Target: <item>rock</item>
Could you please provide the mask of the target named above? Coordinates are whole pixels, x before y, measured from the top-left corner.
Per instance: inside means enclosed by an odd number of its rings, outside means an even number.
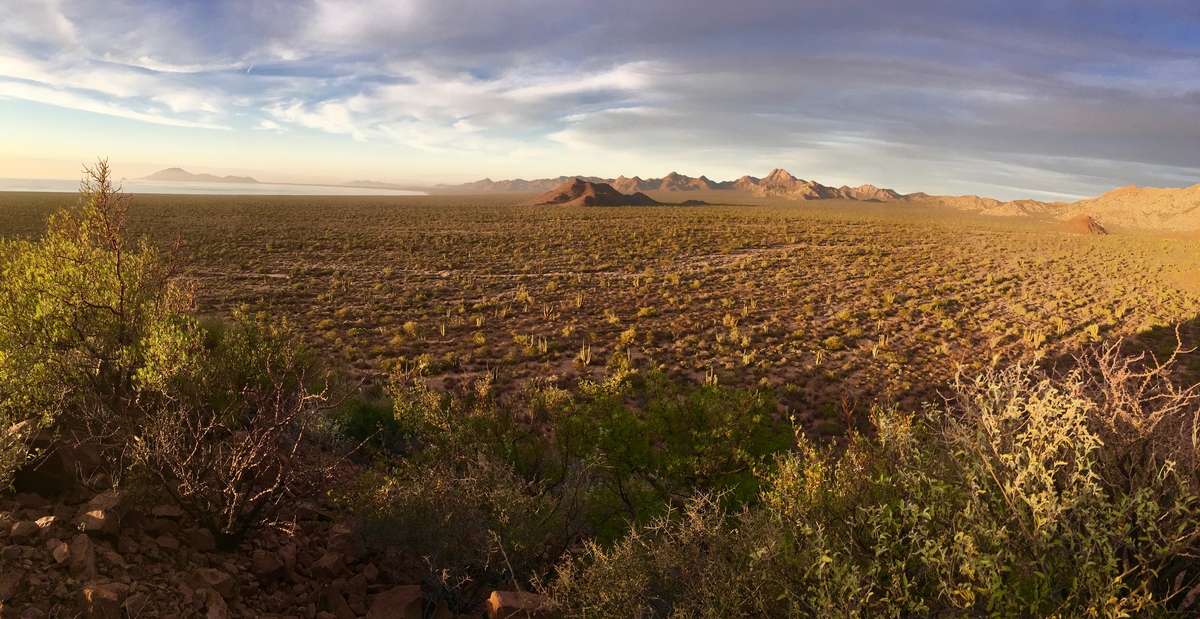
[[[322,605],[324,609],[332,613],[336,619],[356,619],[356,615],[349,606],[341,593],[334,588],[330,587],[325,590],[322,595]]]
[[[62,564],[68,560],[70,549],[68,544],[56,539],[52,539],[46,544],[53,558],[57,564]]]
[[[202,552],[210,552],[216,549],[215,538],[211,532],[204,528],[195,528],[187,530],[183,533],[188,545],[197,551]]]
[[[18,569],[11,569],[7,568],[2,572],[0,572],[0,603],[6,602],[14,597],[20,590],[25,577],[24,572]]]
[[[40,532],[44,534],[48,533],[56,524],[58,520],[55,516],[52,515],[39,518],[35,522]]]
[[[8,545],[0,549],[0,562],[6,564],[14,562],[20,559],[23,547],[18,545]]]
[[[235,582],[232,576],[225,572],[214,568],[200,568],[195,570],[194,574],[200,586],[209,588],[217,592],[224,598],[228,600],[233,598],[235,593]]]
[[[171,551],[179,550],[180,544],[179,542],[175,537],[168,535],[161,535],[155,538],[155,543],[164,550]]]
[[[15,495],[14,499],[20,507],[27,509],[37,509],[47,507],[50,502],[37,493],[25,492],[20,492]]]
[[[134,593],[125,600],[123,607],[127,616],[132,617],[138,617],[143,616],[147,608],[149,601],[148,595],[142,593]]]
[[[117,541],[117,548],[119,552],[125,555],[137,555],[140,549],[139,546],[132,536],[128,535],[121,535]]]
[[[76,518],[76,522],[80,529],[86,532],[109,534],[115,534],[119,527],[119,511],[122,498],[116,490],[109,490],[95,496],[81,508]]]
[[[209,590],[206,601],[206,619],[228,619],[230,615],[226,601],[217,591]]]
[[[379,574],[378,568],[372,563],[368,563],[363,569],[362,575],[364,576],[369,583],[373,583],[377,581]]]
[[[375,595],[367,614],[367,619],[420,619],[423,615],[423,596],[419,585],[401,585]]]
[[[152,508],[151,513],[155,518],[171,519],[178,520],[184,516],[184,512],[179,506],[168,504],[161,504]]]
[[[81,591],[81,607],[84,612],[84,616],[95,619],[122,619],[122,604],[128,592],[128,587],[118,583],[107,583],[103,584],[86,584]]]
[[[10,540],[15,543],[19,543],[29,540],[38,534],[41,530],[35,521],[20,521],[12,525],[9,534]]]
[[[334,552],[327,552],[311,565],[311,571],[314,577],[321,578],[331,578],[337,576],[344,570],[345,566],[344,560],[341,554]]]
[[[111,513],[104,510],[94,510],[81,514],[77,519],[77,523],[80,530],[93,533],[103,533],[108,534],[115,533],[118,528],[115,518]]]
[[[256,577],[262,582],[268,582],[277,579],[283,575],[284,571],[284,566],[277,556],[272,553],[260,549],[254,551],[252,555],[252,570]]]
[[[330,526],[328,532],[328,547],[342,554],[348,563],[354,563],[361,557],[364,552],[363,542],[350,525],[345,523],[337,523]]]
[[[96,573],[95,562],[95,552],[92,541],[87,534],[79,533],[69,542],[69,570],[72,575],[81,580],[88,580],[95,577]]]
[[[486,603],[486,612],[491,619],[512,618],[530,618],[549,619],[556,616],[552,611],[549,600],[543,596],[526,592],[512,591],[493,591]]]

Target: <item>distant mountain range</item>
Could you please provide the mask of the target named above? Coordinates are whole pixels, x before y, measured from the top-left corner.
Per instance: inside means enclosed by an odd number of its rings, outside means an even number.
[[[1172,189],[1121,187],[1094,198],[1071,202],[1045,202],[1027,199],[1007,201],[973,195],[946,196],[923,193],[902,194],[891,189],[868,185],[835,187],[795,177],[784,169],[776,169],[764,177],[745,176],[733,181],[714,181],[704,176],[692,177],[672,172],[661,178],[619,177],[612,179],[590,176],[566,176],[531,180],[519,179],[495,181],[487,179],[459,185],[440,185],[431,189],[435,192],[464,193],[554,193],[571,196],[557,201],[547,194],[533,201],[540,204],[632,204],[631,194],[648,191],[673,192],[716,191],[741,192],[756,196],[802,201],[839,199],[846,200],[933,205],[967,213],[1011,217],[1038,217],[1071,222],[1090,222],[1095,225],[1076,225],[1075,229],[1097,231],[1113,226],[1174,231],[1200,231],[1200,184],[1185,188]],[[619,192],[616,198],[607,190]]]
[[[963,212],[1006,217],[1037,217],[1067,221],[1093,221],[1096,226],[1075,226],[1080,229],[1123,227],[1185,232],[1200,231],[1200,184],[1184,188],[1145,188],[1133,186],[1122,187],[1093,198],[1068,203],[1027,200],[1004,201],[975,195],[946,196],[923,193],[902,194],[894,190],[869,185],[835,187],[796,177],[784,169],[775,169],[762,178],[747,175],[733,181],[715,181],[704,176],[694,177],[672,172],[660,178],[619,177],[611,179],[592,176],[565,176],[539,179],[483,180],[457,185],[438,185],[428,189],[435,193],[556,193],[560,196],[539,196],[540,204],[654,204],[655,200],[639,192],[727,192],[799,201],[828,200],[845,200],[932,205]],[[148,175],[145,180],[186,182],[259,183],[256,179],[246,176],[195,174],[174,166]],[[341,186],[377,189],[409,189],[413,186],[357,179]]]
[[[198,174],[191,173],[181,168],[173,167],[158,171],[144,178],[143,180],[180,182],[203,182],[226,183],[260,183],[256,179],[246,176],[235,176],[231,175],[223,176],[202,173]]]

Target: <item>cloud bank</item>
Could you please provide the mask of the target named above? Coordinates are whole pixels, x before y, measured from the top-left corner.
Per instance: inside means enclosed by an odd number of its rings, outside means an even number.
[[[670,168],[722,177],[786,166],[802,176],[833,182],[876,182],[904,190],[975,191],[1006,197],[1091,194],[1121,183],[1180,185],[1200,181],[1200,7],[1196,2],[957,2],[926,0],[891,2],[792,0],[707,1],[461,0],[96,2],[11,0],[0,7],[0,96],[143,122],[206,131],[254,132],[259,140],[294,132],[316,132],[353,142],[393,145],[399,179],[407,157],[445,162],[447,178],[460,176],[467,161],[477,176],[489,174],[493,161],[528,161],[530,173],[660,174]],[[595,170],[553,170],[554,161],[595,162]]]

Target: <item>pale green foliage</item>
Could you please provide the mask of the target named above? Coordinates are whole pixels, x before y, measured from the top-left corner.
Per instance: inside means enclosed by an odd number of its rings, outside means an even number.
[[[1200,571],[1190,559],[1200,548],[1194,523],[1200,512],[1188,485],[1196,480],[1167,464],[1147,475],[1148,483],[1130,492],[1105,484],[1107,460],[1097,456],[1105,449],[1097,431],[1105,406],[1090,398],[1079,375],[1051,382],[1021,367],[959,383],[950,406],[910,415],[877,409],[872,439],[854,435],[841,451],[800,443],[796,451],[780,458],[757,507],[729,516],[707,501],[633,533],[610,549],[594,545],[561,567],[550,591],[572,616],[897,616],[960,615],[1113,617],[1163,613],[1180,605],[1186,592],[1200,581]]]
[[[124,236],[128,200],[112,186],[108,165],[103,161],[85,171],[78,208],[53,214],[45,235],[36,241],[18,240],[0,241],[0,427],[27,420],[43,427],[65,424],[87,427],[88,433],[107,433],[110,421],[119,420],[132,403],[133,376],[142,361],[141,337],[178,304],[179,296],[167,285],[165,269],[156,252],[147,243],[130,243]],[[5,482],[4,467],[0,467],[0,484]],[[16,457],[0,457],[11,464]]]

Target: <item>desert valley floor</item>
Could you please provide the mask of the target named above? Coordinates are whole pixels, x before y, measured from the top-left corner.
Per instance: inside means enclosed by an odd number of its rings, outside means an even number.
[[[522,195],[387,197],[274,197],[136,196],[130,226],[182,259],[183,276],[196,283],[198,312],[223,316],[240,307],[286,315],[330,361],[348,367],[370,386],[395,369],[420,372],[434,385],[454,387],[489,372],[506,381],[551,376],[566,383],[583,376],[601,376],[614,357],[663,366],[668,373],[729,384],[774,386],[787,410],[818,433],[836,433],[874,401],[888,397],[911,403],[927,400],[956,373],[1014,360],[1063,360],[1088,342],[1135,335],[1137,343],[1166,351],[1176,342],[1171,325],[1181,322],[1191,338],[1200,306],[1200,247],[1191,236],[1116,230],[1107,236],[1081,234],[1053,221],[967,215],[927,206],[828,200],[799,203],[746,196],[731,201],[727,193],[691,196],[734,205],[596,208],[519,206]],[[51,209],[75,203],[73,194],[0,194],[0,236],[39,235]]]

